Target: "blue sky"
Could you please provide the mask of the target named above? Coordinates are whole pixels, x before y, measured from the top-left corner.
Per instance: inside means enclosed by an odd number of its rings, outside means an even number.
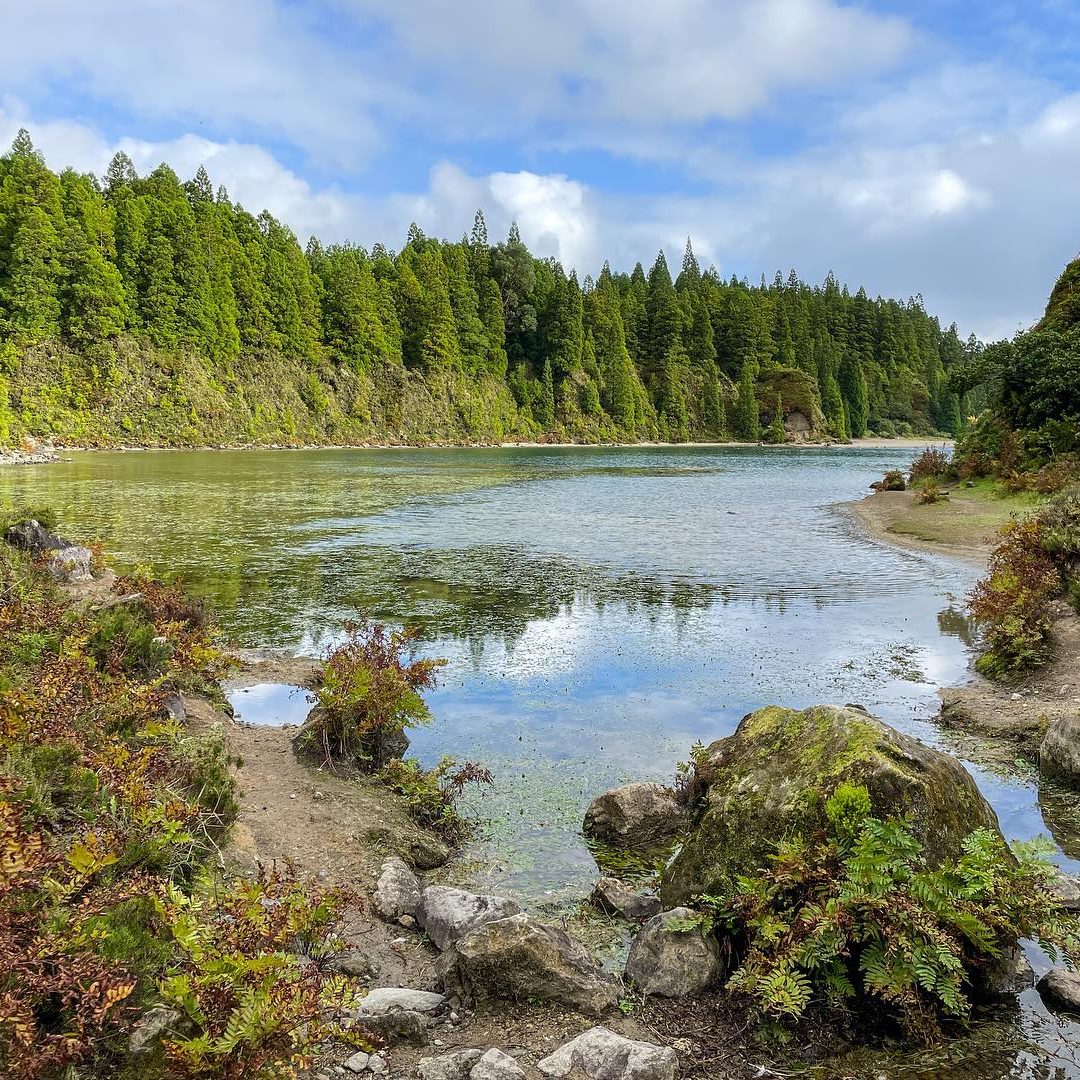
[[[147,171],[164,158],[186,176],[202,164],[251,210],[267,206],[301,235],[399,246],[412,219],[433,235],[461,236],[481,205],[496,238],[516,219],[533,250],[594,274],[606,257],[618,268],[650,263],[661,246],[677,261],[688,233],[702,261],[753,279],[792,267],[812,281],[833,270],[840,279],[888,295],[922,294],[929,310],[987,338],[1007,335],[1037,318],[1059,268],[1080,249],[1080,9],[1075,0],[925,0],[846,3],[835,0],[455,0],[34,0],[0,0],[0,141],[27,125],[51,164],[100,171],[121,146]]]

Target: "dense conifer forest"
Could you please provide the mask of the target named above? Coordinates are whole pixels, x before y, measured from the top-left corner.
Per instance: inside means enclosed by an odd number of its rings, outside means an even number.
[[[529,439],[608,440],[781,440],[787,428],[830,437],[956,433],[981,403],[977,386],[958,394],[948,373],[970,369],[981,348],[926,312],[919,296],[902,302],[850,292],[830,275],[820,287],[804,284],[793,272],[755,285],[700,268],[688,240],[682,266],[673,274],[661,252],[647,272],[639,263],[629,274],[608,267],[581,280],[554,260],[533,257],[514,226],[505,240],[492,244],[479,211],[470,234],[455,242],[432,239],[414,225],[400,251],[310,241],[304,249],[290,230],[265,211],[255,216],[213,186],[204,168],[185,183],[165,163],[141,178],[125,154],[117,154],[103,177],[49,169],[24,130],[0,162],[0,444],[32,435],[75,444],[143,443],[148,445]]]

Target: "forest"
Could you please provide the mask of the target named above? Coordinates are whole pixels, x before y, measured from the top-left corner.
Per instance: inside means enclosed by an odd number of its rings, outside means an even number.
[[[0,161],[0,446],[33,436],[71,445],[213,445],[521,440],[613,441],[764,440],[955,434],[982,405],[982,387],[949,379],[976,366],[983,348],[926,312],[920,296],[902,302],[850,291],[831,275],[812,287],[792,273],[755,284],[700,267],[690,242],[674,277],[662,251],[650,267],[583,277],[530,253],[514,225],[504,241],[492,243],[479,210],[470,234],[455,243],[428,237],[413,224],[400,251],[309,241],[303,249],[290,229],[266,211],[253,215],[212,184],[204,168],[184,183],[166,163],[140,178],[128,156],[118,152],[103,177],[49,169],[24,130]]]

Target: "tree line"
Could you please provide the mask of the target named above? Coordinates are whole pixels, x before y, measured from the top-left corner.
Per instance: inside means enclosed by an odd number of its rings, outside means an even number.
[[[673,276],[662,251],[647,272],[640,263],[629,274],[604,268],[582,280],[555,260],[532,256],[514,225],[504,241],[492,243],[479,210],[470,234],[455,242],[433,239],[413,224],[400,251],[310,240],[306,247],[267,211],[253,215],[212,184],[204,167],[184,183],[166,163],[140,178],[128,156],[118,152],[101,179],[69,169],[54,174],[22,130],[0,162],[0,375],[17,384],[20,360],[28,351],[54,341],[105,369],[117,341],[136,340],[161,353],[195,354],[211,376],[226,375],[243,358],[272,356],[331,381],[336,368],[387,386],[402,378],[493,384],[509,393],[525,428],[536,433],[627,439],[783,439],[785,421],[800,412],[813,432],[834,436],[958,433],[980,390],[951,384],[949,371],[968,370],[981,347],[927,313],[919,296],[903,302],[850,292],[830,275],[817,287],[790,275],[753,284],[700,267],[688,239],[682,265]]]

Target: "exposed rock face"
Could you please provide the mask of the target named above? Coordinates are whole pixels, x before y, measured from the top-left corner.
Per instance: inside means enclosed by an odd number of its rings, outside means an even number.
[[[1056,719],[1048,729],[1039,749],[1039,765],[1040,771],[1050,776],[1056,777],[1073,785],[1080,785],[1080,715],[1071,715]]]
[[[421,1080],[469,1080],[469,1075],[472,1069],[480,1060],[484,1052],[478,1049],[463,1049],[434,1057],[422,1058],[418,1064],[418,1074]]]
[[[644,920],[660,913],[660,899],[655,894],[643,891],[636,891],[616,879],[604,877],[599,880],[590,896],[590,902],[602,910],[632,920]]]
[[[659,784],[642,782],[625,785],[607,792],[594,800],[586,812],[583,829],[586,836],[619,848],[638,849],[651,849],[664,846],[675,837],[684,821],[684,813],[672,792]]]
[[[1061,910],[1070,913],[1080,912],[1080,883],[1074,878],[1058,870],[1050,887],[1052,892],[1057,896]]]
[[[615,1003],[618,996],[617,983],[601,970],[587,949],[560,929],[544,925],[522,913],[481,925],[458,940],[453,950],[442,957],[437,965],[446,986],[458,988],[463,996],[479,1000],[497,999],[550,1001],[577,1009],[588,1015],[598,1016]]]
[[[383,863],[376,887],[373,899],[375,909],[380,916],[388,921],[394,921],[404,916],[415,916],[421,901],[421,885],[417,878],[400,857],[393,856]]]
[[[1061,967],[1054,967],[1036,983],[1036,988],[1045,1003],[1053,1008],[1080,1014],[1080,973]]]
[[[996,816],[961,763],[898,732],[858,708],[819,706],[800,711],[769,706],[744,718],[733,735],[711,745],[695,771],[695,787],[701,794],[685,843],[662,877],[661,898],[665,908],[687,904],[701,894],[723,897],[733,894],[737,877],[761,870],[781,837],[814,832],[825,826],[824,802],[841,781],[866,786],[874,813],[880,816],[912,814],[913,828],[932,864],[961,855],[961,841],[974,829],[985,828],[1001,836]]]
[[[626,965],[626,974],[643,993],[673,998],[687,996],[700,992],[719,980],[724,971],[717,940],[710,934],[705,934],[695,923],[696,913],[687,908],[675,908],[653,917],[642,928],[632,943]]]
[[[470,1071],[468,1080],[525,1080],[525,1074],[513,1057],[497,1048],[491,1048],[484,1053]]]
[[[628,1039],[599,1025],[581,1034],[538,1063],[538,1068],[546,1077],[561,1078],[569,1077],[574,1070],[578,1070],[591,1080],[674,1080],[678,1073],[678,1059],[673,1049],[645,1042]]]
[[[520,913],[521,909],[517,902],[493,895],[479,895],[447,886],[429,886],[423,890],[421,902],[416,912],[418,922],[439,950],[445,950],[471,931],[487,923]]]
[[[155,1053],[161,1048],[166,1035],[171,1033],[176,1034],[182,1025],[183,1015],[177,1010],[164,1006],[157,1006],[148,1010],[133,1027],[129,1040],[129,1050],[132,1057],[145,1057]]]

